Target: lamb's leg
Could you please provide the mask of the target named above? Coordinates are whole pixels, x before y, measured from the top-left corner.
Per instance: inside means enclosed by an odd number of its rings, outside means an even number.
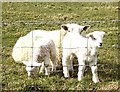
[[[70,69],[69,70],[73,71],[74,70],[73,67],[73,60],[74,56],[72,55],[70,55]]]
[[[94,61],[89,64],[91,68],[92,74],[92,76],[93,74],[92,79],[94,83],[100,82],[99,81],[97,70],[97,56]]]
[[[27,66],[26,65],[27,76],[28,74],[28,79],[32,78],[31,77],[31,72],[28,70],[31,69]]]
[[[50,63],[52,67],[51,71],[54,72],[55,71],[56,73],[56,66],[51,60]]]
[[[48,66],[45,65],[45,75],[50,75],[50,71]]]
[[[49,67],[50,63],[50,59],[49,55],[46,55],[46,57],[44,59],[45,73],[45,75],[50,75],[50,68]]]
[[[50,59],[51,59],[50,63],[52,67],[52,72],[55,71],[56,71],[56,52],[55,47],[53,48],[52,49],[50,53]]]
[[[78,72],[78,80],[81,81],[82,80],[85,68],[85,65],[79,65]]]
[[[43,73],[45,68],[44,63],[43,61],[42,64],[40,68],[40,71],[38,72]]]
[[[65,78],[67,78],[71,75],[69,75],[69,71],[67,63],[67,58],[68,58],[67,54],[63,53],[62,61],[63,69],[63,73]]]
[[[30,78],[31,74],[28,70],[27,72],[28,74],[28,78]]]
[[[79,57],[78,58],[78,65],[79,63],[78,72],[78,81],[81,81],[82,80],[85,68],[85,61],[81,59],[83,58]]]
[[[95,83],[99,82],[99,80],[97,72],[97,66],[91,66],[92,74],[93,75],[92,78],[93,82]]]

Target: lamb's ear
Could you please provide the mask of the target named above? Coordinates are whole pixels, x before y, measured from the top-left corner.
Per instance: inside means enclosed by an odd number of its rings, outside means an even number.
[[[83,29],[83,30],[87,31],[86,30],[90,28],[90,25],[85,25]]]
[[[68,31],[68,27],[64,24],[60,26],[62,27],[61,28],[65,30],[66,31]]]
[[[86,35],[87,38],[91,37],[94,41],[95,40],[94,36],[90,33]]]
[[[104,31],[103,33],[103,37],[104,37],[106,33]]]
[[[92,38],[92,40],[96,40],[92,34],[88,36]]]

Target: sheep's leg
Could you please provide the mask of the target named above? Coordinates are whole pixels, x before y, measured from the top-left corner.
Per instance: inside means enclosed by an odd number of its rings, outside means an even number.
[[[92,78],[93,82],[95,83],[99,82],[99,80],[97,72],[97,66],[93,66],[95,65],[91,66],[92,74],[93,75]]]
[[[68,57],[66,53],[63,53],[62,61],[63,69],[63,73],[65,78],[67,78],[71,75],[69,75],[69,71],[67,63],[67,59]]]
[[[49,55],[46,55],[46,57],[44,59],[45,73],[45,75],[49,75],[50,73],[50,68],[49,67],[50,63],[50,59]]]
[[[70,69],[69,70],[73,71],[74,70],[73,67],[73,60],[74,56],[72,55],[70,55]]]
[[[45,75],[50,75],[50,69],[48,64],[45,64]]]
[[[97,70],[97,57],[95,57],[93,62],[92,62],[89,64],[91,68],[92,74],[92,81],[95,83],[99,82],[99,80]]]
[[[43,61],[42,64],[40,68],[40,71],[38,72],[43,73],[45,68],[44,63]]]
[[[82,60],[82,57],[78,57],[78,65],[79,63],[78,72],[78,81],[81,81],[82,80],[85,68],[85,62],[86,61]]]
[[[82,80],[85,68],[85,65],[79,65],[78,72],[78,80],[81,81]]]
[[[31,76],[31,72],[30,71],[31,69],[27,66],[26,65],[26,69],[28,77],[29,79]]]
[[[51,59],[50,63],[52,67],[52,72],[55,71],[56,71],[56,55],[55,46],[51,51],[50,55],[50,59]]]
[[[48,66],[45,66],[45,75],[50,75],[50,71]]]
[[[28,74],[28,78],[30,78],[31,74],[28,70],[27,72]]]
[[[52,67],[51,71],[53,72],[56,71],[56,66],[51,60],[50,63]]]

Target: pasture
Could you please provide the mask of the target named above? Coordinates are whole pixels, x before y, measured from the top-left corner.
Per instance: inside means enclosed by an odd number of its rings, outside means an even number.
[[[1,80],[1,85],[2,90],[117,90],[118,88],[118,83],[119,79],[117,70],[118,68],[118,21],[118,11],[120,11],[120,6],[119,8],[118,3],[99,3],[101,2],[96,3],[74,2],[55,2],[57,3],[49,2],[44,3],[36,2],[20,2],[22,3],[16,2],[7,2],[2,4],[2,47],[1,54],[2,58],[1,67],[2,67],[1,74],[2,75]],[[29,32],[35,29],[42,29],[50,31],[58,29],[60,29],[61,24],[65,24],[66,23],[77,23],[81,25],[89,25],[92,27],[84,33],[88,33],[97,30],[101,30],[106,32],[106,35],[103,42],[103,47],[98,50],[98,74],[101,82],[99,83],[94,84],[91,80],[92,76],[90,68],[86,68],[85,75],[83,80],[79,82],[77,79],[77,69],[75,66],[76,72],[73,73],[71,78],[67,79],[64,78],[60,67],[57,71],[59,72],[53,73],[49,76],[45,76],[44,74],[40,74],[36,75],[39,77],[28,79],[27,77],[27,73],[25,69],[25,66],[22,64],[15,63],[11,56],[12,50],[13,47],[18,38],[25,35]]]

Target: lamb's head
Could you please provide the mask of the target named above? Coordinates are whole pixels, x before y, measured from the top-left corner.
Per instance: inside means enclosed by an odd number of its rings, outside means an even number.
[[[24,65],[25,63],[26,67],[26,70],[28,74],[28,78],[29,77],[33,74],[37,72],[38,72],[38,71],[37,67],[42,65],[41,64],[41,63],[29,61],[22,61]]]
[[[92,44],[92,46],[99,47],[101,47],[103,42],[103,37],[104,39],[105,32],[101,31],[94,31],[94,32],[87,34],[86,37],[88,37],[90,40],[90,44]]]
[[[76,33],[81,34],[82,31],[86,31],[90,26],[89,25],[83,26],[73,23],[69,24],[64,24],[61,26],[61,30],[62,29],[68,32]]]

